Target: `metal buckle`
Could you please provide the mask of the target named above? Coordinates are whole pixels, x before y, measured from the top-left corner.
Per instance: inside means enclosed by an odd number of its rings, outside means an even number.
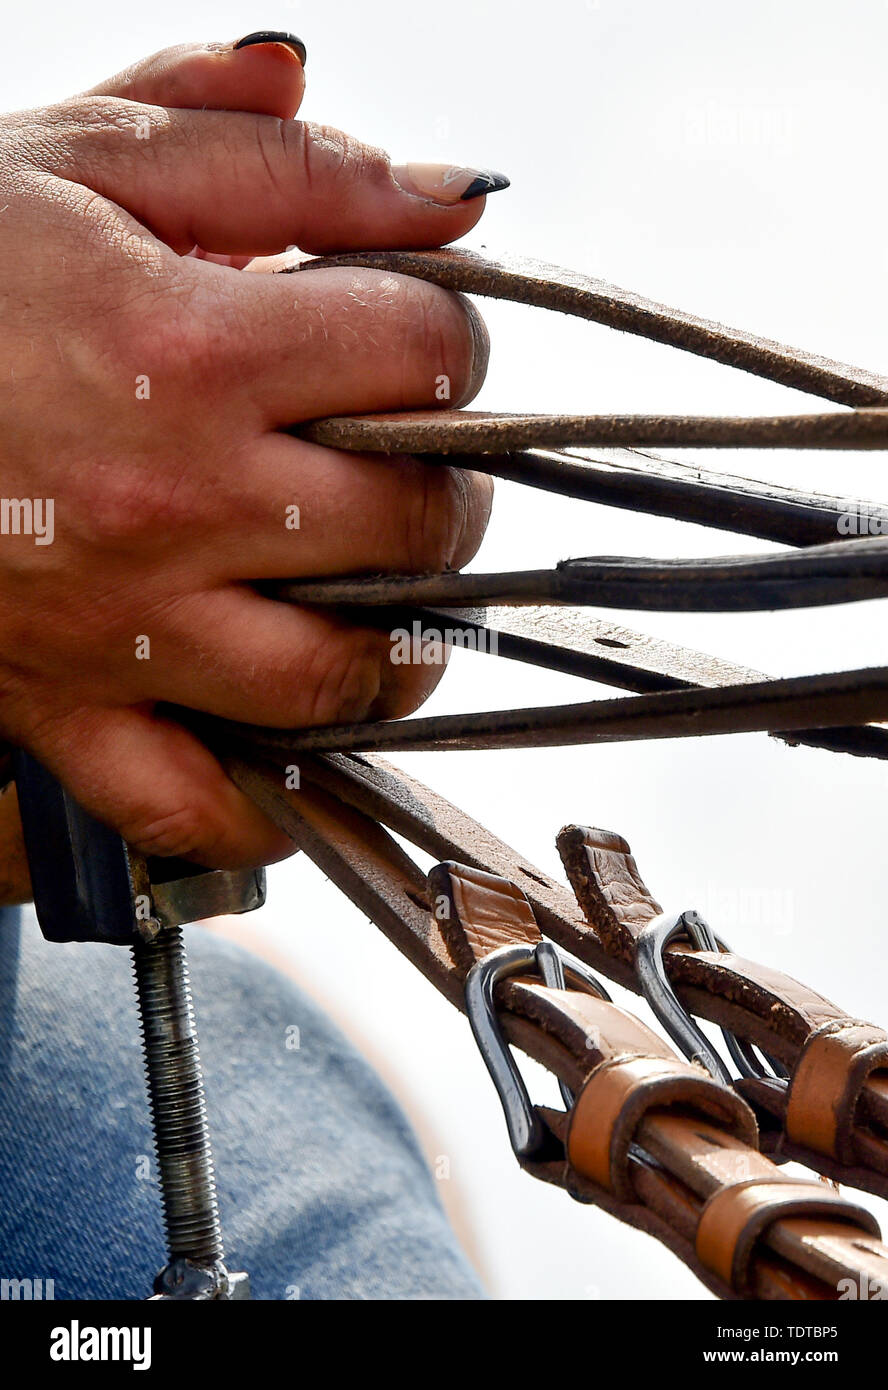
[[[474,965],[466,979],[465,996],[467,1015],[479,1050],[497,1091],[504,1113],[512,1149],[519,1159],[529,1159],[540,1150],[545,1140],[545,1129],[534,1109],[522,1077],[504,1036],[497,1017],[495,999],[496,986],[503,980],[535,969],[548,987],[564,989],[567,979],[608,1002],[611,997],[595,976],[577,958],[550,942],[544,941],[534,948],[520,944],[501,947]],[[562,1096],[569,1107],[573,1102],[573,1093],[560,1082]]]
[[[704,1066],[714,1078],[729,1086],[734,1083],[727,1067],[701,1030],[677,999],[666,973],[663,958],[666,947],[683,934],[687,935],[695,949],[717,954],[730,949],[694,909],[678,913],[663,913],[654,918],[644,927],[637,940],[636,968],[643,995],[661,1024],[687,1058]],[[728,1028],[720,1028],[727,1050],[743,1078],[775,1082],[785,1086],[789,1073],[779,1060],[762,1051],[771,1071],[764,1067],[753,1045],[737,1038]]]

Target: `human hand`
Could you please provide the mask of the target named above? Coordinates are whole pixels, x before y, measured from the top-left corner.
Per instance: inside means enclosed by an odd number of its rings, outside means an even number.
[[[388,636],[260,597],[249,581],[363,572],[433,571],[465,564],[479,545],[490,507],[489,479],[408,459],[364,458],[314,446],[281,432],[289,424],[319,416],[435,406],[441,377],[450,380],[450,407],[467,402],[481,386],[487,359],[487,332],[470,304],[430,284],[378,272],[329,268],[294,277],[241,273],[231,266],[296,245],[309,252],[439,246],[468,232],[483,211],[476,191],[505,184],[488,175],[415,165],[393,171],[385,155],[329,128],[294,121],[305,82],[296,40],[172,50],[141,63],[91,93],[46,109],[0,117],[0,473],[0,531],[31,520],[31,534],[0,534],[0,734],[35,753],[85,806],[145,853],[187,855],[211,867],[265,863],[291,852],[291,843],[236,789],[198,739],[154,710],[160,701],[250,722],[294,726],[405,715],[425,699],[442,668],[391,664]]]

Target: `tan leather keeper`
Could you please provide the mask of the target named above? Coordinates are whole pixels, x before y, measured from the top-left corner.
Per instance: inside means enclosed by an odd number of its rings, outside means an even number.
[[[758,1138],[755,1116],[740,1096],[710,1079],[700,1068],[673,1058],[634,1055],[604,1062],[590,1074],[572,1110],[567,1140],[568,1159],[575,1170],[628,1203],[636,1200],[628,1172],[628,1150],[645,1115],[650,1109],[683,1106],[713,1120],[752,1148],[757,1148]]]
[[[743,1297],[751,1294],[750,1267],[756,1243],[776,1220],[792,1217],[823,1217],[861,1228],[861,1235],[880,1237],[880,1228],[874,1216],[863,1207],[858,1207],[816,1181],[799,1181],[778,1174],[771,1178],[754,1178],[720,1189],[711,1195],[702,1209],[696,1236],[696,1253],[701,1263]]]
[[[855,1112],[862,1088],[873,1071],[888,1067],[888,1033],[873,1025],[849,1018],[825,1024],[808,1039],[796,1065],[789,1090],[784,1124],[786,1135],[792,1142],[848,1163],[855,1162],[853,1135]]]

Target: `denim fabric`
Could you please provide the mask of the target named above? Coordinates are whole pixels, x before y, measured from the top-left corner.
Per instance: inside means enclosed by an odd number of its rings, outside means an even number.
[[[247,952],[196,927],[186,929],[228,1266],[249,1271],[254,1297],[264,1299],[476,1299],[484,1296],[447,1223],[435,1186],[404,1116],[377,1076],[321,1012],[289,980]],[[23,915],[0,911],[0,1278],[54,1279],[55,1298],[145,1298],[164,1259],[163,1234],[128,950],[117,946],[46,943],[30,911]]]

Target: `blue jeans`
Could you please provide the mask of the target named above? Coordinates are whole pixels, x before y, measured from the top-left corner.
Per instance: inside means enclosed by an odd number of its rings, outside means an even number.
[[[249,1271],[254,1297],[262,1299],[476,1299],[484,1296],[454,1237],[408,1122],[378,1077],[313,1003],[282,975],[241,949],[196,927],[186,929],[228,1267]],[[166,1257],[128,950],[100,944],[60,945],[44,941],[31,911],[21,913],[0,910],[0,1279],[53,1279],[55,1298],[144,1299]]]

